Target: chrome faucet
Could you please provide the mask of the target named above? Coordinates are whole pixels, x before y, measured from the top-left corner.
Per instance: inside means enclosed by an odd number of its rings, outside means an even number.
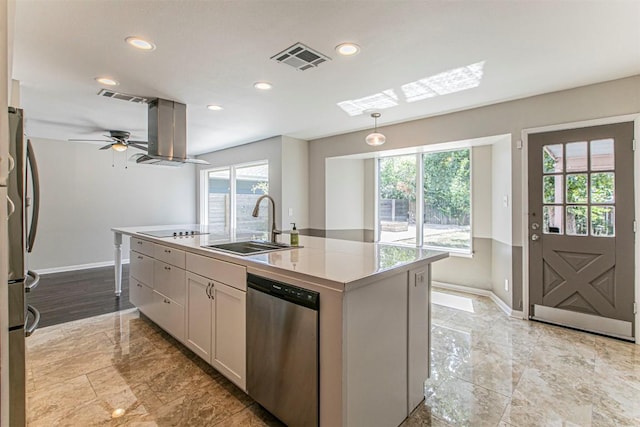
[[[258,217],[259,211],[259,206],[261,201],[266,198],[271,201],[272,210],[271,214],[272,218],[271,237],[271,242],[277,243],[276,238],[277,234],[282,234],[282,232],[276,228],[275,213],[275,203],[274,199],[270,196],[265,194],[259,197],[255,205],[252,215],[254,217]]]

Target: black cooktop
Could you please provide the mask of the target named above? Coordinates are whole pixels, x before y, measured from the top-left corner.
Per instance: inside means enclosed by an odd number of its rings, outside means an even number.
[[[157,230],[142,232],[138,233],[160,238],[167,237],[178,237],[191,236],[205,234],[209,234],[209,233],[194,229],[172,229],[168,230]]]

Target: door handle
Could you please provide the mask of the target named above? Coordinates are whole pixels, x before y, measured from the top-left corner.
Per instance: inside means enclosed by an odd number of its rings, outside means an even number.
[[[11,199],[7,195],[7,209],[8,207],[7,220],[15,211],[15,205]]]
[[[27,140],[27,146],[26,153],[31,174],[31,180],[33,188],[33,203],[31,223],[27,238],[27,252],[31,253],[34,245],[38,224],[39,217],[40,195],[39,172],[32,145],[31,140]]]
[[[27,305],[27,311],[31,313],[33,315],[34,319],[33,323],[29,326],[25,328],[25,336],[28,337],[32,335],[35,330],[36,330],[40,321],[40,313],[37,309],[30,305]]]
[[[534,241],[538,241],[540,238],[541,237],[537,234],[532,234],[531,236],[531,240]]]
[[[32,280],[30,284],[26,285],[25,286],[25,291],[26,293],[30,292],[38,286],[40,279],[40,275],[34,271],[28,269],[27,274]]]

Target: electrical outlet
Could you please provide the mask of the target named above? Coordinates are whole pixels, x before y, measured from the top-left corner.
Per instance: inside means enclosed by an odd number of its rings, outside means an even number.
[[[505,291],[508,292],[509,290],[509,280],[507,279],[505,279],[505,283],[504,288],[505,286]]]

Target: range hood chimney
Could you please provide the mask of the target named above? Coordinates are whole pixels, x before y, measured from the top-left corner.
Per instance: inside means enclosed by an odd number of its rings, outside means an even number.
[[[136,162],[140,164],[151,164],[171,166],[180,166],[186,163],[209,164],[205,161],[187,157],[186,144],[187,140],[186,121],[186,105],[173,101],[158,98],[148,102],[148,149],[147,154],[140,154],[135,156]]]

